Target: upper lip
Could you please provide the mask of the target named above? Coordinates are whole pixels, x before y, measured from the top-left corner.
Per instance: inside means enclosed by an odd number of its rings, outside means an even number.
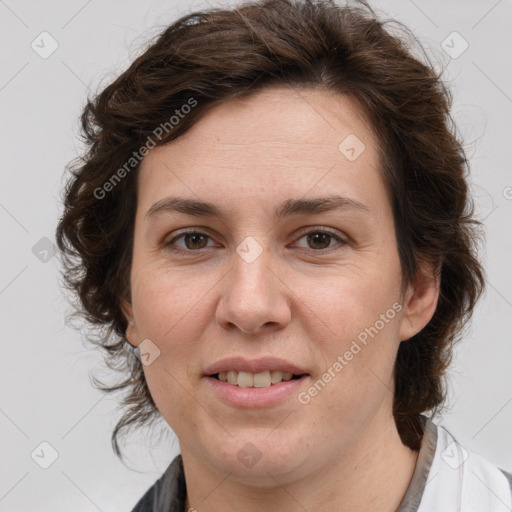
[[[220,372],[228,371],[232,370],[237,371],[243,371],[253,373],[257,373],[267,371],[279,370],[297,375],[307,374],[305,370],[287,360],[273,357],[267,357],[249,360],[243,357],[238,357],[234,356],[220,360],[208,366],[205,370],[205,375],[214,375]]]

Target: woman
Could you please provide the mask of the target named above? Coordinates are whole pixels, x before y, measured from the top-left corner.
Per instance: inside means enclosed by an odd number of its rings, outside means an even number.
[[[469,319],[484,284],[483,270],[475,256],[478,233],[468,194],[466,155],[450,127],[450,94],[428,60],[413,56],[404,40],[390,34],[365,2],[343,8],[330,1],[270,0],[188,15],[173,24],[116,80],[86,105],[81,122],[90,149],[75,167],[65,195],[65,211],[56,232],[70,287],[78,293],[86,319],[108,330],[99,340],[112,367],[126,369],[126,380],[105,391],[127,388],[126,412],[113,433],[114,450],[120,455],[117,437],[127,427],[144,424],[161,415],[177,435],[182,452],[132,510],[137,511],[299,510],[320,511],[504,511],[512,509],[512,475],[463,447],[424,413],[438,411],[445,398],[443,378],[460,331]]]

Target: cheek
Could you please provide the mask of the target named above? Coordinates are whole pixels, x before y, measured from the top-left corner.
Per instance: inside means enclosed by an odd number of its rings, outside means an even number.
[[[322,296],[314,307],[321,311],[322,323],[328,325],[330,329],[323,329],[324,337],[316,336],[314,331],[309,334],[322,356],[323,374],[316,376],[307,392],[312,402],[307,406],[311,417],[325,428],[333,422],[333,416],[344,418],[341,426],[337,424],[336,429],[346,429],[347,435],[373,416],[376,410],[392,401],[393,391],[393,371],[398,345],[399,305],[391,299],[392,295],[383,292],[359,279],[344,283],[344,287]]]
[[[197,371],[197,341],[206,329],[211,317],[207,314],[208,292],[212,285],[208,280],[188,279],[184,282],[175,271],[156,270],[140,276],[132,296],[139,340],[149,339],[156,347],[158,355],[152,364],[144,367],[145,376],[153,398],[159,409],[164,406],[169,396],[173,397],[172,403],[180,403],[185,400],[184,389],[192,380],[189,374]]]
[[[207,301],[208,292],[213,286],[215,282],[213,276],[203,275],[199,279],[198,274],[184,273],[175,269],[158,267],[160,268],[148,269],[139,275],[133,290],[134,311],[140,334],[164,344],[169,337],[178,343],[188,337],[192,337],[195,330],[201,328],[204,321],[204,306],[203,301]]]
[[[194,404],[191,397],[194,392],[191,375],[197,371],[198,351],[197,343],[210,321],[207,312],[208,292],[214,284],[205,279],[183,277],[175,270],[160,268],[141,274],[134,291],[133,300],[135,306],[136,318],[140,339],[148,339],[158,347],[159,356],[149,365],[144,367],[145,378],[154,401],[158,409],[168,422],[175,424],[184,421],[192,430],[196,421],[193,414]]]
[[[400,272],[392,272],[393,264],[389,262],[388,268],[382,268],[381,264],[369,264],[357,267],[353,266],[343,268],[322,283],[321,289],[317,286],[320,282],[313,279],[303,281],[300,293],[305,311],[309,308],[322,322],[326,330],[332,337],[347,341],[355,338],[377,322],[378,330],[389,331],[388,326],[396,323],[398,317],[396,309],[400,309],[396,304],[399,299]],[[386,328],[382,329],[381,315],[385,315],[384,321]]]
[[[318,327],[309,334],[321,352],[326,371],[330,370],[337,376],[331,379],[337,384],[326,386],[333,394],[332,399],[345,401],[347,406],[366,394],[381,396],[392,384],[393,367],[399,343],[399,330],[401,305],[399,301],[400,275],[398,261],[392,256],[386,261],[382,258],[377,263],[359,268],[344,269],[336,279],[332,279],[322,293],[314,293],[312,289],[305,288],[302,293],[304,298],[308,297],[307,307],[316,312],[319,321],[315,323]],[[334,388],[343,388],[342,395]]]

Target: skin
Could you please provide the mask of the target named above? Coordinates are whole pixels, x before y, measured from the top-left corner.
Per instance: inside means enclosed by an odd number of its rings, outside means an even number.
[[[410,482],[418,454],[401,443],[392,415],[393,367],[399,344],[424,328],[436,309],[439,285],[428,266],[420,264],[423,271],[401,296],[401,273],[390,201],[379,171],[376,138],[357,103],[346,96],[313,89],[300,91],[272,86],[247,99],[231,100],[214,108],[186,134],[170,144],[152,149],[140,165],[131,283],[131,303],[123,306],[128,323],[127,340],[135,346],[149,338],[161,353],[143,372],[157,407],[180,441],[187,485],[187,505],[201,512],[222,510],[343,511],[395,511]],[[206,366],[227,356],[240,355],[250,359],[268,355],[284,358],[305,369],[310,375],[300,390],[307,390],[351,345],[360,333],[374,324],[396,302],[403,307],[306,406],[292,396],[270,407],[250,410],[227,405],[214,396],[202,375]],[[333,193],[362,202],[370,211],[344,210],[294,215],[276,222],[271,211],[285,199],[324,197]],[[170,195],[213,202],[227,213],[223,219],[166,212],[147,221],[146,214],[153,204]],[[365,150],[352,162],[337,147],[351,133],[365,143]],[[248,264],[235,249],[249,235],[264,249],[257,259]],[[236,455],[249,441],[262,456],[251,468],[243,465]],[[194,228],[208,236],[198,241],[178,237],[182,228]],[[332,230],[332,239],[308,242],[307,234],[320,230]],[[175,254],[165,245],[171,243],[188,253]]]

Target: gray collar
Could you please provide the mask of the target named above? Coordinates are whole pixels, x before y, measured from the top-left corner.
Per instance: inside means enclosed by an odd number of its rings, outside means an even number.
[[[424,425],[424,432],[418,457],[415,469],[412,476],[410,483],[399,507],[396,512],[416,512],[421,502],[436,449],[437,443],[437,426],[431,419],[423,415],[419,415]]]

